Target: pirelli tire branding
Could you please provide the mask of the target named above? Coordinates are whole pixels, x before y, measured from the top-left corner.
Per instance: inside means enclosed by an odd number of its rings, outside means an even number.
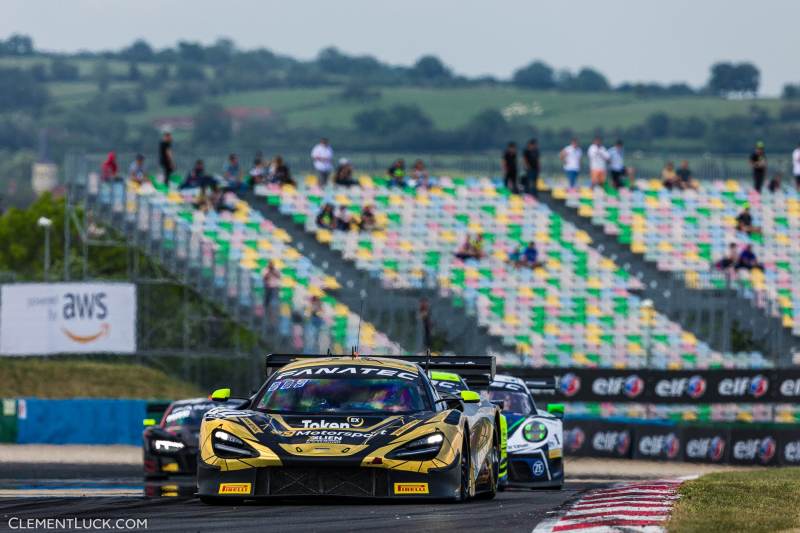
[[[393,487],[393,491],[395,495],[416,495],[429,494],[428,483],[394,483]]]
[[[243,496],[251,494],[251,483],[221,483],[219,486],[219,495],[236,495]]]
[[[766,403],[793,402],[800,398],[800,370],[705,370],[679,371],[592,369],[525,369],[511,372],[526,379],[556,378],[556,396],[565,401],[596,401],[664,403]]]
[[[721,464],[756,465],[764,466],[779,465],[800,466],[800,425],[784,425],[724,427],[668,424],[607,422],[599,420],[565,420],[563,453],[567,456],[609,457]]]

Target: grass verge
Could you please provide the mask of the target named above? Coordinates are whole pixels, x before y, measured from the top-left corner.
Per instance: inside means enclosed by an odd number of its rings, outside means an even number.
[[[52,398],[87,398],[91,397],[114,398],[174,399],[203,395],[194,385],[170,377],[158,370],[143,366],[126,363],[110,363],[80,360],[43,360],[0,358],[0,393],[4,398],[25,397]]]
[[[680,497],[667,527],[670,533],[702,532],[706,533],[725,532],[770,532],[800,529],[800,468],[769,468],[771,469],[713,473],[685,483],[680,490]]]

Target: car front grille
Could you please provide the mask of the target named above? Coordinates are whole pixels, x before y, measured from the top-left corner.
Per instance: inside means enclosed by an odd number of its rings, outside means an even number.
[[[273,467],[268,469],[268,494],[272,496],[315,496],[380,497],[389,495],[388,473],[384,469],[374,468],[362,468],[356,467],[346,468]]]

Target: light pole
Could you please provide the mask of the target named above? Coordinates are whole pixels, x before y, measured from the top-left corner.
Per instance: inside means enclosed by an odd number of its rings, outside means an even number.
[[[40,227],[44,228],[45,236],[44,268],[44,281],[49,281],[50,252],[50,229],[52,225],[52,220],[43,216],[38,219],[37,224]]]

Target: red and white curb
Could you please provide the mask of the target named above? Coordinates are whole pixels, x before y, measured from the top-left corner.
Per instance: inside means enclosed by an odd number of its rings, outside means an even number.
[[[532,533],[554,533],[575,531],[582,533],[607,533],[614,532],[661,533],[665,531],[663,526],[668,519],[674,504],[678,497],[677,490],[686,478],[630,482],[607,488],[589,491],[559,515],[545,520],[535,527]]]

